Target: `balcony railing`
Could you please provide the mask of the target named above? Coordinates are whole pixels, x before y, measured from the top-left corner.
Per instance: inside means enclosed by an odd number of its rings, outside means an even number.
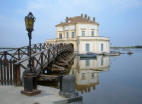
[[[78,37],[70,38],[65,38],[67,37],[63,38],[56,38],[56,40],[76,40],[80,39],[78,40],[83,39],[83,40],[86,39],[92,39],[101,40],[99,39],[104,40],[109,40],[109,38],[108,37],[98,36],[76,36]]]

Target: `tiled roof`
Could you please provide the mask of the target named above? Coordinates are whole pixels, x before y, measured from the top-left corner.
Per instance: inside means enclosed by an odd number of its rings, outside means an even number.
[[[85,16],[87,17],[80,16],[76,16],[74,17],[66,17],[65,21],[66,19],[66,22],[60,22],[62,23],[55,25],[58,26],[63,26],[72,24],[83,23],[87,23],[100,25],[94,20],[91,20],[90,17]]]

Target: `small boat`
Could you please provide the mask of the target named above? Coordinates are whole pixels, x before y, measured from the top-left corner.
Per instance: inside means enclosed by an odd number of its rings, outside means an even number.
[[[103,55],[112,56],[119,56],[120,54],[120,52],[110,51],[112,52],[108,53],[104,52]]]
[[[133,52],[130,51],[126,54],[130,55],[134,53]]]
[[[97,56],[95,53],[89,52],[85,54],[79,54],[80,56],[80,58],[96,58]]]

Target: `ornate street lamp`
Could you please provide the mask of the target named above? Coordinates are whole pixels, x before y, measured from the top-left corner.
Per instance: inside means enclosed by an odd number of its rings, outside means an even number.
[[[20,92],[23,94],[28,95],[26,96],[31,96],[39,94],[41,91],[39,90],[37,90],[36,78],[37,76],[36,77],[35,72],[35,71],[31,69],[33,69],[32,64],[32,60],[31,53],[32,55],[31,50],[31,45],[32,33],[35,20],[35,18],[31,12],[29,12],[29,13],[25,18],[25,23],[27,32],[28,30],[29,43],[28,52],[29,58],[29,62],[28,66],[29,68],[28,72],[25,73],[24,78],[24,90]]]
[[[29,68],[31,72],[33,72],[32,68],[32,64],[31,51],[31,45],[32,33],[35,20],[35,18],[31,12],[28,12],[30,13],[26,16],[25,17],[25,21],[26,29],[28,32],[29,42],[29,46],[28,50],[29,54],[28,52],[29,56]]]

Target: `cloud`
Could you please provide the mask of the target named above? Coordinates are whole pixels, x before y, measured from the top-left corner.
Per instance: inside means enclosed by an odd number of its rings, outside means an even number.
[[[122,10],[123,8],[123,10],[131,8],[136,8],[134,7],[142,6],[142,1],[140,0],[110,0],[110,3],[113,8],[117,10]]]
[[[142,1],[140,0],[28,0],[28,9],[36,10],[40,10],[39,9],[44,11],[47,10],[47,11],[62,10],[62,12],[70,12],[72,11],[72,12],[83,11],[91,11],[100,12],[104,11],[108,9],[120,10],[124,9],[123,10],[139,6],[142,6]],[[73,11],[71,10],[74,10],[75,8],[75,11]]]
[[[59,23],[64,20],[65,17],[67,16],[71,17],[79,15],[82,13],[86,13],[92,17],[93,16],[98,17],[97,20],[101,24],[100,28],[105,24],[104,22],[109,21],[114,18],[112,17],[115,13],[116,19],[120,19],[116,15],[122,12],[126,12],[134,8],[141,7],[142,5],[142,1],[140,0],[25,0],[21,2],[20,2],[20,6],[14,6],[12,7],[11,11],[3,12],[0,15],[0,26],[1,34],[6,41],[9,41],[9,43],[5,42],[5,44],[11,44],[11,40],[14,40],[21,42],[21,44],[25,42],[25,38],[28,38],[23,34],[27,33],[26,32],[25,29],[24,20],[24,16],[28,14],[29,11],[33,12],[33,13],[36,18],[35,27],[33,38],[32,40],[36,43],[37,42],[44,41],[48,38],[55,38],[56,36],[56,30],[55,25]],[[18,37],[20,33],[23,37],[24,35],[24,40],[21,36],[20,38],[19,36],[20,40],[15,37]],[[7,6],[3,6],[2,8],[1,6],[1,10],[5,10]],[[13,36],[9,36],[12,32]],[[0,41],[4,41],[4,39],[1,39]],[[106,27],[102,27],[103,28],[108,28]],[[115,23],[117,24],[117,20]],[[18,4],[14,4],[18,5],[19,3]],[[9,38],[6,37],[11,37]],[[15,43],[14,43],[13,44],[17,44]]]

